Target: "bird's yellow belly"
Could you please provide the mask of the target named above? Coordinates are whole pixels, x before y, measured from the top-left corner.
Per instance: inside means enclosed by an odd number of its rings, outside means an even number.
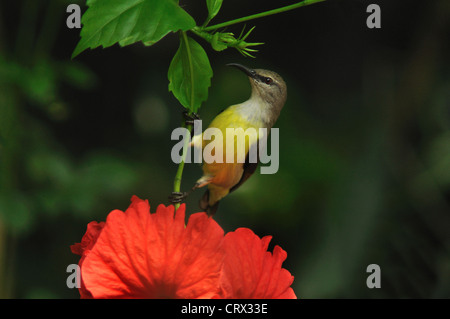
[[[229,189],[238,183],[242,175],[243,171],[243,163],[205,163],[203,166],[203,174],[209,176],[213,176],[210,183],[224,188]]]
[[[258,142],[259,128],[263,124],[251,122],[239,116],[234,112],[233,107],[231,107],[218,115],[210,125],[209,128],[216,128],[220,130],[222,134],[222,147],[215,148],[211,153],[215,158],[220,159],[222,163],[215,161],[211,163],[204,162],[203,166],[204,176],[211,176],[210,184],[229,189],[238,183],[243,173],[243,164],[250,148]],[[210,143],[214,142],[216,137],[211,141],[203,141],[203,150]],[[234,129],[234,131],[227,133],[227,129]],[[252,129],[254,134],[250,134]]]

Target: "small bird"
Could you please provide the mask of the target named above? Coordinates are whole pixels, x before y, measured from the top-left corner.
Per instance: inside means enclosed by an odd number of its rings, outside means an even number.
[[[272,71],[261,69],[252,69],[236,63],[231,63],[227,66],[236,67],[248,76],[252,90],[251,96],[246,102],[230,106],[216,116],[208,127],[222,130],[223,136],[223,153],[214,156],[223,156],[222,163],[213,162],[211,163],[203,162],[203,176],[196,182],[194,189],[208,185],[208,189],[200,200],[200,208],[205,211],[211,216],[216,212],[220,200],[243,184],[256,170],[258,163],[249,161],[249,150],[253,147],[258,147],[258,140],[264,136],[245,137],[245,158],[238,158],[236,149],[239,145],[234,145],[234,160],[231,164],[226,162],[226,128],[241,128],[245,131],[249,128],[254,128],[258,133],[260,128],[266,128],[268,133],[278,118],[287,98],[287,87],[281,76]],[[211,141],[203,139],[201,143],[203,150]],[[197,138],[201,138],[201,135],[196,135],[193,139]]]

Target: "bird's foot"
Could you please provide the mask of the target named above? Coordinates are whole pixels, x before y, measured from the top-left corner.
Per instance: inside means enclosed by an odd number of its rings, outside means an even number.
[[[200,120],[200,118],[197,113],[192,112],[194,113],[189,114],[188,111],[183,111],[183,115],[185,122],[186,125],[194,125],[194,121],[196,120]]]
[[[168,200],[169,198],[169,202],[173,203],[172,204],[180,203],[190,194],[187,192],[172,192],[170,196],[169,194]]]

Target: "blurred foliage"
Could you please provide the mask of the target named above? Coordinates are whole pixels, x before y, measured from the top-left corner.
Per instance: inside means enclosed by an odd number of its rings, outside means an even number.
[[[365,27],[366,1],[336,0],[256,21],[252,38],[266,42],[254,59],[245,59],[235,50],[218,55],[211,49],[208,53],[214,73],[208,99],[199,113],[206,126],[222,108],[249,98],[250,86],[245,76],[223,66],[230,62],[276,70],[288,83],[288,101],[276,125],[280,130],[280,170],[274,175],[256,174],[237,191],[223,200],[215,218],[227,232],[240,227],[250,227],[260,236],[273,235],[272,245],[279,245],[289,253],[284,266],[295,276],[294,289],[301,298],[450,298],[450,46],[450,8],[447,0],[398,2],[378,0],[382,13],[382,29],[373,31]],[[177,39],[163,39],[150,49],[140,45],[95,50],[70,60],[80,32],[65,27],[65,6],[78,1],[48,0],[23,0],[0,3],[0,296],[22,298],[78,298],[78,293],[66,287],[66,266],[79,260],[70,252],[69,245],[80,240],[90,220],[104,220],[111,209],[126,209],[133,194],[149,199],[152,206],[167,202],[176,169],[170,158],[170,132],[180,124],[182,107],[168,91],[167,69],[178,46]],[[250,1],[237,3],[230,0],[223,3],[217,22],[274,8],[271,1]],[[368,289],[366,267],[373,263],[380,265],[382,274],[381,289]],[[196,163],[185,166],[182,188],[186,190],[200,177],[201,169]],[[183,1],[183,8],[200,22],[208,16],[205,4]],[[199,189],[187,199],[188,214],[198,211]],[[239,32],[243,26],[237,26],[226,32]]]

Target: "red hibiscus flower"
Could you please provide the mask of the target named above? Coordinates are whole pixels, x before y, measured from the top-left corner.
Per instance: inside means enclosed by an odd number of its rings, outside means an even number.
[[[269,298],[297,298],[290,287],[293,278],[287,270],[280,268],[286,257],[286,252],[276,245],[273,255],[266,250],[271,237],[258,238],[251,230],[242,228],[225,236],[221,227],[204,213],[192,214],[185,226],[185,205],[181,205],[175,213],[173,206],[158,205],[156,213],[150,214],[149,203],[133,195],[131,206],[124,212],[117,210],[110,212],[105,223],[92,222],[88,224],[87,230],[80,243],[71,246],[72,252],[81,256],[79,263],[81,271],[81,283],[80,294],[82,298]]]
[[[110,213],[101,232],[96,231],[97,239],[89,227],[81,243],[72,246],[72,252],[76,253],[83,252],[80,262],[81,276],[81,286],[80,293],[82,297],[105,298],[212,298],[219,292],[220,271],[224,254],[222,244],[224,233],[220,226],[212,219],[201,213],[192,214],[185,228],[185,205],[180,206],[174,217],[174,207],[159,205],[155,214],[151,214],[148,202],[133,196],[131,206],[124,212],[115,210]]]

